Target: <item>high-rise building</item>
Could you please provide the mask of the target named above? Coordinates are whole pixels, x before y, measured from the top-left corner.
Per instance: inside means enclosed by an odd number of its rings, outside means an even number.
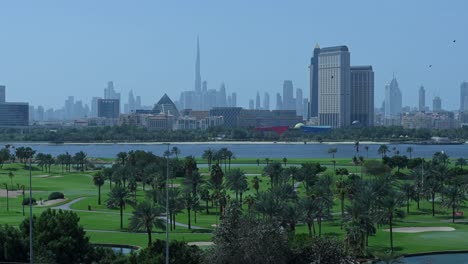
[[[442,102],[440,97],[438,96],[436,96],[433,100],[433,112],[438,112],[442,111]]]
[[[320,48],[318,44],[317,44],[313,52],[313,56],[310,63],[309,67],[310,77],[310,82],[309,87],[310,91],[309,114],[308,118],[313,117],[318,117],[318,107],[319,103],[318,96],[319,96],[318,91],[319,91],[318,84],[318,59],[320,52]]]
[[[216,106],[221,107],[226,107],[227,104],[226,99],[226,90],[225,85],[226,84],[222,83],[219,89],[219,91],[217,95],[216,102]]]
[[[254,100],[253,99],[249,99],[249,109],[252,110],[254,109]]]
[[[394,77],[390,83],[390,84],[385,87],[385,118],[399,117],[399,116],[402,111],[402,94],[397,81],[395,77]]]
[[[65,114],[64,118],[67,119],[72,119],[74,116],[74,96],[68,96],[68,98],[65,102]]]
[[[137,109],[141,109],[142,105],[141,104],[141,96],[136,96],[135,104],[135,108]]]
[[[294,91],[293,84],[291,80],[285,80],[283,84],[283,90],[282,105],[282,109],[280,110],[296,110],[296,106],[294,102]]]
[[[234,92],[233,92],[231,97],[232,99],[232,107],[237,107],[237,94]]]
[[[258,91],[257,90],[255,105],[255,109],[259,110],[260,109],[261,109],[260,99],[260,95]]]
[[[135,112],[136,108],[136,106],[135,99],[133,94],[133,90],[130,90],[128,97],[128,111],[127,113]]]
[[[263,106],[264,110],[270,110],[270,96],[268,92],[266,92],[264,93],[264,97]]]
[[[91,107],[91,111],[90,116],[93,117],[98,117],[98,100],[102,98],[99,97],[92,97]]]
[[[201,81],[200,62],[200,56],[199,39],[197,35],[197,51],[196,56],[195,75],[195,91],[197,92],[201,92]]]
[[[319,124],[334,127],[340,127],[350,125],[350,54],[348,48],[345,46],[338,46],[320,49],[318,57],[318,110]]]
[[[306,98],[304,98],[303,101],[303,119],[306,120],[309,115],[309,100]]]
[[[460,86],[460,111],[464,111],[464,112],[468,111],[468,82],[462,82]]]
[[[0,126],[10,127],[11,126],[29,126],[29,105],[30,104],[26,103],[6,102],[0,104]]]
[[[420,86],[419,91],[419,110],[420,112],[424,112],[426,110],[425,99],[425,90],[424,86]]]
[[[114,119],[119,118],[120,108],[120,103],[118,99],[98,99],[98,117],[107,118],[112,118]]]
[[[4,85],[0,85],[0,103],[5,103],[6,101],[6,87]]]
[[[116,93],[114,89],[114,85],[112,81],[109,81],[107,86],[108,87],[104,89],[104,99],[116,99],[120,100],[120,93]]]
[[[351,93],[350,97],[351,105],[351,122],[357,124],[356,122],[363,126],[374,126],[374,74],[372,66],[352,66],[351,69]]]
[[[283,106],[282,98],[280,93],[277,93],[276,96],[276,110],[282,110]]]
[[[295,98],[296,106],[296,112],[298,116],[302,116],[307,118],[308,117],[304,115],[303,100],[303,94],[302,89],[298,88],[296,88],[296,100]]]

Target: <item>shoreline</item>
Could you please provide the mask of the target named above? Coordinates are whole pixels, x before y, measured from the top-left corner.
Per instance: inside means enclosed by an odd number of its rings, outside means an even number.
[[[306,141],[306,143],[303,141],[285,142],[287,141],[208,141],[200,142],[202,141],[188,142],[67,142],[61,143],[41,142],[0,142],[0,144],[6,145],[7,144],[13,145],[17,144],[26,145],[164,145],[168,143],[176,145],[243,145],[352,145],[356,143],[353,141],[348,141],[326,142]],[[362,145],[378,145],[385,144],[389,145],[394,144],[407,144],[404,143],[378,142],[374,141],[360,141],[359,144]]]

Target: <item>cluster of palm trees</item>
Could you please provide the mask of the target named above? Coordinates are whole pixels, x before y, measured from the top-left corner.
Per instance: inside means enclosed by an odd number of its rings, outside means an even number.
[[[213,164],[213,163],[222,164],[224,163],[224,169],[226,172],[227,168],[227,164],[229,168],[230,171],[231,164],[231,160],[236,158],[232,151],[225,147],[224,147],[218,150],[212,150],[211,148],[204,151],[202,155],[202,158],[207,160],[207,163],[210,170]]]

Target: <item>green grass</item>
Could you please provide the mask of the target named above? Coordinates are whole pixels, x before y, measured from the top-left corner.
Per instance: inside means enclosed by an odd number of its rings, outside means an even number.
[[[93,185],[91,176],[93,171],[62,173],[60,167],[53,165],[51,173],[45,173],[36,168],[33,172],[33,196],[37,199],[47,199],[48,194],[54,191],[63,192],[68,201],[81,197],[86,197],[72,206],[80,218],[80,222],[93,243],[113,243],[146,246],[147,242],[147,233],[132,233],[126,231],[133,208],[128,205],[124,212],[124,230],[120,230],[119,213],[118,209],[109,209],[104,206],[109,190],[108,181],[102,187],[102,205],[97,205],[97,187]],[[425,200],[418,211],[415,203],[411,203],[410,213],[403,219],[397,221],[394,227],[435,226],[445,226],[454,227],[457,231],[449,232],[429,232],[408,234],[404,233],[394,233],[394,242],[398,254],[433,251],[452,250],[465,250],[468,246],[468,242],[465,238],[468,234],[468,224],[462,223],[451,224],[450,212],[436,203],[437,216],[432,217],[430,213],[431,204]],[[22,215],[21,196],[9,199],[9,212],[6,211],[6,197],[0,197],[0,224],[8,224],[17,226],[25,219]],[[29,187],[29,173],[22,164],[6,164],[0,170],[0,184],[7,183],[12,188],[8,175],[10,171],[14,173],[13,188],[18,184]],[[256,159],[236,159],[232,161],[231,168],[239,168],[248,174],[249,190],[244,193],[244,198],[250,195],[255,196],[255,191],[252,185],[252,174],[262,174],[265,165],[263,159],[261,165],[257,166]],[[170,233],[170,238],[189,242],[202,241],[209,241],[213,238],[211,233],[201,233],[178,226]],[[219,221],[219,215],[215,214],[216,210],[209,204],[209,215],[205,210],[205,202],[201,201],[203,209],[197,213],[197,223],[194,222],[194,216],[192,211],[192,225],[212,230],[215,223]],[[379,225],[377,234],[369,239],[370,250],[380,250],[389,248],[389,233],[382,230],[388,227]],[[341,217],[335,213],[333,220],[324,222],[322,233],[344,238],[344,231],[340,229]],[[288,159],[288,166],[312,161],[328,164],[328,169],[324,174],[333,175],[330,162],[331,158],[321,159]],[[361,168],[352,166],[350,159],[337,159],[336,167],[346,167],[352,173],[356,168],[359,173]],[[188,224],[188,211],[184,210],[175,217],[177,222]],[[261,180],[260,191],[269,190],[269,177],[259,176]],[[296,233],[308,233],[307,226],[298,223]],[[154,230],[154,238],[164,239],[165,235],[162,230]],[[137,199],[141,200],[146,197],[140,185],[137,194]],[[340,212],[340,201],[336,198],[333,213]],[[208,168],[200,168],[205,180],[209,180]],[[41,207],[33,207],[33,214],[39,214],[47,208]],[[174,184],[183,184],[183,178],[173,179]],[[298,189],[299,194],[304,193],[304,188],[301,183]],[[234,193],[227,191],[229,196],[234,199]],[[464,207],[462,211],[468,214],[468,208]],[[92,211],[87,211],[89,205]],[[26,207],[26,217],[29,211]],[[370,177],[362,175],[365,179]],[[406,211],[406,206],[401,208]],[[45,177],[40,175],[50,175]]]

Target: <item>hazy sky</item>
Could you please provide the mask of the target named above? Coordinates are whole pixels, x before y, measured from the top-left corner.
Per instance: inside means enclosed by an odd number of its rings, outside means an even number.
[[[316,42],[322,47],[346,44],[350,49],[352,65],[373,65],[375,73],[376,106],[380,106],[384,96],[384,87],[391,79],[394,71],[402,90],[404,105],[417,105],[417,89],[422,83],[426,88],[426,102],[432,106],[432,99],[436,94],[442,97],[444,109],[455,109],[459,107],[459,86],[461,81],[468,80],[468,1],[430,1],[426,0],[356,1],[258,1],[116,1],[92,0],[66,1],[0,1],[0,84],[7,84],[7,101],[27,101],[34,105],[61,107],[66,97],[71,94],[87,103],[92,96],[101,96],[108,80],[113,80],[118,91],[122,92],[124,102],[130,89],[142,97],[143,104],[153,104],[166,92],[177,101],[180,91],[193,89],[196,42],[197,33],[200,37],[202,80],[208,80],[208,88],[218,88],[221,82],[225,82],[228,92],[237,91],[239,104],[247,107],[249,98],[254,98],[257,90],[271,93],[270,105],[275,105],[275,93],[281,91],[283,79],[293,80],[294,86],[306,90],[304,96],[309,97],[308,63]]]

